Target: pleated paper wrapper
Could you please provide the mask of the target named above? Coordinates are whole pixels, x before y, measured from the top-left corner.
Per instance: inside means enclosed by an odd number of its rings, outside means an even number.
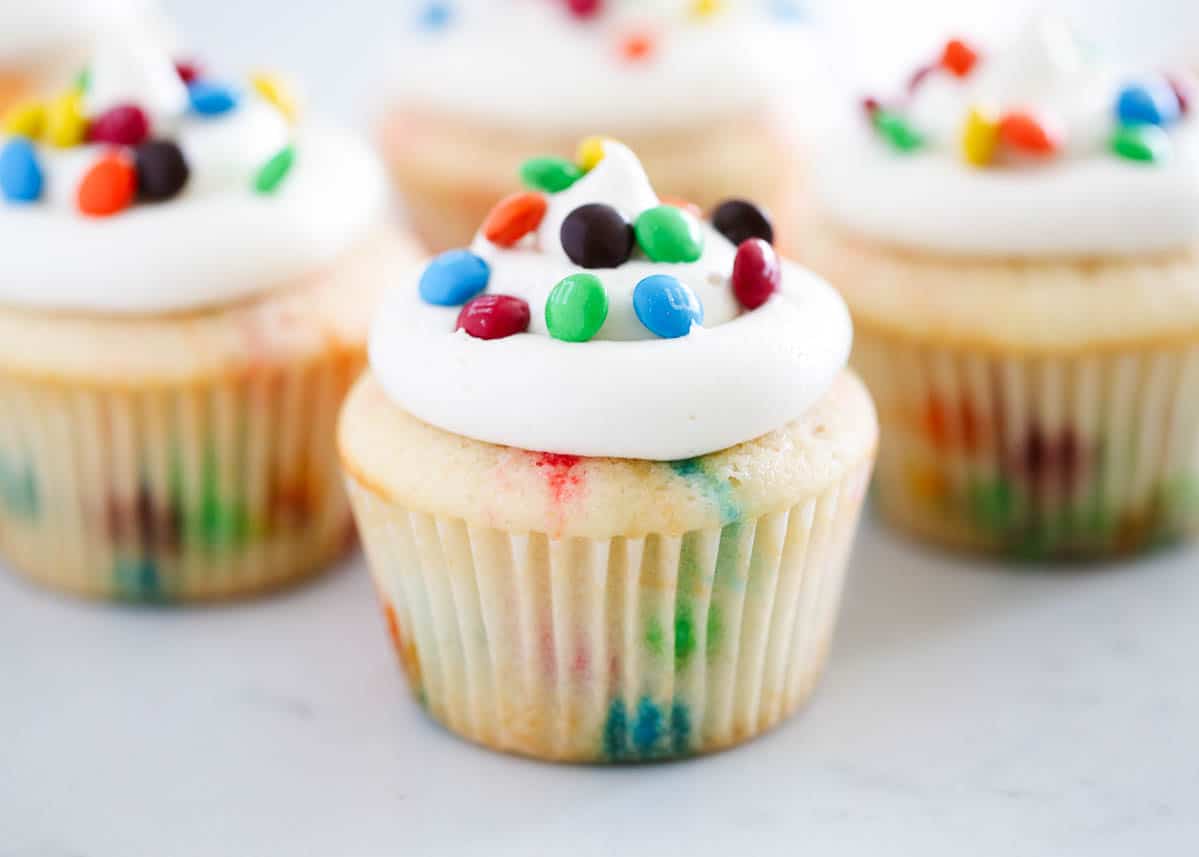
[[[887,519],[920,538],[947,545],[1029,559],[1083,559],[1137,553],[1192,535],[1199,524],[1199,347],[1168,347],[1025,357],[918,344],[858,330],[853,363],[876,398],[883,432],[875,486],[878,507]]]
[[[823,669],[835,624],[847,560],[872,462],[866,461],[814,497],[763,517],[681,535],[555,539],[539,533],[514,534],[406,509],[350,480],[351,500],[397,651],[413,691],[434,718],[459,735],[494,749],[552,760],[591,762],[647,761],[714,751],[743,742],[775,726],[809,697]]]
[[[338,352],[293,368],[258,368],[235,377],[144,389],[86,388],[0,376],[0,560],[44,585],[83,595],[143,601],[182,601],[240,596],[289,584],[322,569],[352,541],[352,520],[339,473],[335,447],[335,425],[339,404],[364,363],[360,353]]]

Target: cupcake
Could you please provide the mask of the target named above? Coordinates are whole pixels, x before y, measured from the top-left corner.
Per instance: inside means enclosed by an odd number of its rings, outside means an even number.
[[[0,112],[79,71],[85,62],[96,34],[116,21],[131,22],[153,29],[157,36],[164,37],[167,29],[161,17],[147,0],[36,0],[36,2],[9,2],[0,13]]]
[[[710,227],[687,210],[660,203],[639,161],[625,145],[605,140],[592,170],[556,193],[524,192],[497,205],[469,250],[448,251],[389,292],[371,331],[369,371],[351,393],[339,424],[340,449],[355,514],[392,636],[413,691],[432,716],[454,732],[491,748],[545,759],[590,762],[641,761],[710,752],[748,740],[779,723],[809,697],[826,659],[853,533],[874,457],[877,429],[872,403],[857,378],[845,370],[852,334],[845,306],[827,283],[779,258],[761,235],[763,218],[752,205]]]
[[[853,362],[877,399],[884,431],[876,483],[882,515],[906,531],[944,545],[1032,558],[1100,557],[1137,551],[1185,536],[1199,521],[1199,140],[1186,79],[1111,67],[1079,51],[1065,25],[1040,17],[1011,42],[990,52],[956,39],[912,76],[907,92],[893,101],[870,99],[830,128],[812,159],[803,215],[791,237],[799,258],[839,285],[850,307],[857,333]]]
[[[661,192],[708,207],[734,194],[743,194],[777,211],[791,154],[784,102],[794,99],[802,78],[795,70],[811,50],[793,4],[776,0],[736,3],[659,0],[631,3],[618,0],[519,0],[508,2],[424,2],[402,49],[381,131],[383,153],[418,233],[435,251],[464,245],[497,199],[517,189],[517,168],[532,156],[547,151],[560,158],[573,157],[577,139],[596,132],[621,138],[638,151]]]
[[[260,76],[242,87],[188,66],[185,81],[155,43],[129,35],[97,46],[87,80],[4,120],[11,132],[0,139],[0,231],[6,238],[0,260],[0,561],[46,585],[82,595],[156,601],[224,598],[282,585],[325,567],[350,541],[352,519],[337,468],[334,431],[340,401],[365,363],[366,328],[388,265],[405,263],[414,249],[388,227],[385,174],[362,140],[320,124],[295,124],[294,102],[278,79]]]

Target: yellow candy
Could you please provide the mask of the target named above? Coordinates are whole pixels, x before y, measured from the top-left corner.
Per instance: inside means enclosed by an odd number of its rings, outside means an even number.
[[[604,137],[593,136],[585,139],[580,143],[576,156],[576,160],[579,167],[586,172],[592,171],[605,157],[604,146]]]
[[[994,114],[982,108],[974,107],[969,112],[962,133],[961,141],[963,157],[971,165],[981,167],[989,165],[994,159],[999,143],[999,122]]]
[[[46,121],[46,107],[44,103],[39,101],[26,101],[16,105],[5,114],[3,121],[3,132],[10,135],[20,136],[35,140],[42,134]]]
[[[694,17],[701,18],[710,16],[722,11],[725,5],[724,0],[692,0],[691,7],[691,13]]]
[[[83,113],[82,96],[78,91],[71,90],[50,102],[46,114],[44,134],[47,142],[57,147],[66,148],[81,144],[85,139],[89,123]]]
[[[289,122],[293,123],[297,121],[300,112],[298,102],[290,88],[284,80],[275,75],[267,73],[259,73],[251,76],[251,84],[259,95],[278,109]]]

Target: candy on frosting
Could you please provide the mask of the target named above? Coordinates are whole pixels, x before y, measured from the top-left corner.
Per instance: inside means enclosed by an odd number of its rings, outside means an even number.
[[[952,41],[934,65],[922,67],[909,92],[894,100],[871,98],[851,116],[848,110],[818,144],[819,169],[812,172],[813,187],[833,220],[872,238],[929,251],[1001,257],[1035,257],[1154,252],[1184,247],[1199,239],[1199,127],[1185,115],[1177,92],[1187,90],[1187,78],[1176,88],[1165,75],[1116,69],[1082,53],[1068,27],[1055,16],[1039,16],[1012,43],[989,51]]]
[[[635,155],[620,143],[604,141],[602,157],[570,187],[544,197],[545,209],[536,227],[514,242],[495,243],[483,229],[470,248],[433,261],[416,284],[406,284],[390,292],[373,328],[370,343],[371,365],[381,384],[399,405],[426,422],[468,437],[528,449],[565,454],[664,460],[686,459],[750,440],[795,419],[820,397],[848,359],[851,336],[847,310],[829,285],[798,267],[780,264],[772,248],[759,238],[749,238],[740,250],[708,223],[696,223],[702,253],[690,262],[654,262],[638,247],[625,260],[587,269],[572,259],[563,242],[565,227],[579,209],[605,209],[626,226],[662,205]],[[469,327],[480,303],[483,316],[502,306],[516,315],[502,324],[507,335],[480,335]],[[755,255],[741,266],[749,289],[734,286],[734,266],[740,252]]]
[[[0,175],[0,230],[13,238],[0,256],[0,303],[41,308],[137,313],[185,310],[237,298],[285,283],[325,263],[382,221],[386,202],[378,162],[357,139],[325,129],[292,129],[294,99],[273,76],[243,88],[212,81],[198,66],[174,64],[153,35],[130,25],[96,47],[85,80],[46,102],[23,105],[4,119],[0,150],[8,153],[6,180]]]
[[[422,5],[416,30],[398,54],[396,93],[402,103],[527,129],[531,127],[577,133],[599,126],[612,131],[686,125],[741,113],[767,100],[789,96],[804,73],[804,29],[785,24],[798,19],[793,7],[778,0],[750,0],[701,4],[692,0],[520,0],[445,0]]]

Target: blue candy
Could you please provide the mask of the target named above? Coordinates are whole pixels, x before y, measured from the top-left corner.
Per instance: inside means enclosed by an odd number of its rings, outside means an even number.
[[[201,81],[197,81],[188,86],[190,106],[193,112],[205,116],[218,116],[231,111],[237,107],[240,99],[238,93],[233,89],[225,85]]]
[[[0,151],[0,189],[7,201],[24,203],[38,200],[43,192],[44,177],[36,156],[36,150],[29,140],[22,138],[13,138]]]
[[[428,266],[420,278],[419,287],[420,296],[425,302],[440,306],[460,306],[484,290],[489,282],[490,268],[486,261],[467,250],[452,250],[437,256]]]
[[[640,281],[634,289],[633,298],[634,311],[643,325],[657,336],[664,338],[676,338],[688,335],[694,324],[703,325],[704,312],[700,300],[692,290],[673,276],[665,275],[653,275]]]
[[[1144,125],[1167,126],[1177,121],[1181,114],[1181,107],[1177,94],[1166,80],[1154,80],[1148,82],[1126,86],[1120,91],[1116,105],[1116,117],[1120,124],[1127,126]]]
[[[434,32],[443,30],[450,24],[453,14],[452,6],[443,0],[429,0],[424,6],[417,18],[417,26],[421,29]]]

